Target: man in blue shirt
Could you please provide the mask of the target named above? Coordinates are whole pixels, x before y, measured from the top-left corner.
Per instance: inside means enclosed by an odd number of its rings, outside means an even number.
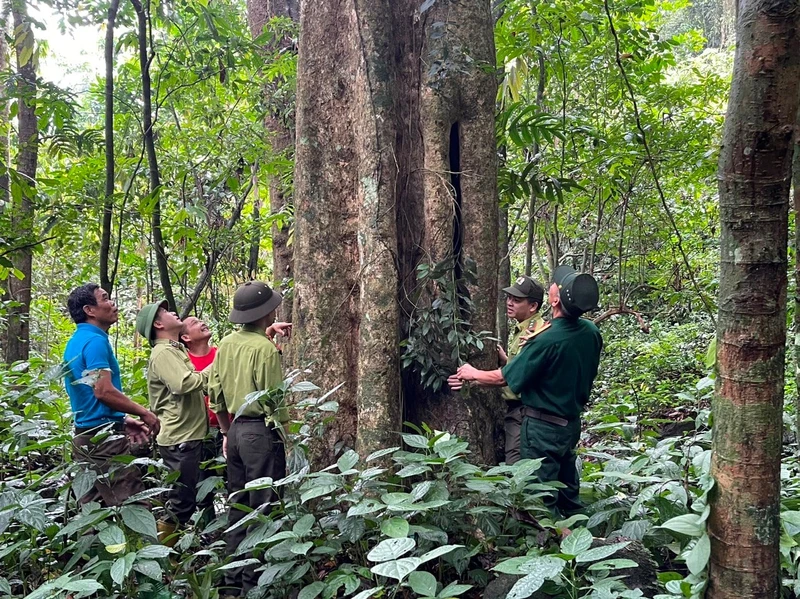
[[[64,357],[65,369],[65,383],[75,422],[75,435],[73,439],[73,457],[76,462],[82,462],[99,475],[92,490],[81,498],[79,502],[99,501],[108,506],[121,505],[128,497],[145,490],[137,467],[113,462],[113,458],[120,455],[130,455],[130,441],[143,442],[160,431],[159,419],[150,411],[128,398],[121,390],[120,370],[108,337],[108,329],[118,321],[118,309],[105,290],[95,284],[89,283],[73,289],[69,296],[67,304],[72,319],[77,325],[77,329],[66,345]],[[125,414],[140,416],[139,421]]]

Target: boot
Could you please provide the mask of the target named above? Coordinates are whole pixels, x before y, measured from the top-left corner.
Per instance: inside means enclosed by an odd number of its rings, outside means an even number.
[[[177,533],[177,525],[169,521],[159,520],[157,523],[158,540],[164,545],[171,548],[174,547],[178,540],[179,535]]]

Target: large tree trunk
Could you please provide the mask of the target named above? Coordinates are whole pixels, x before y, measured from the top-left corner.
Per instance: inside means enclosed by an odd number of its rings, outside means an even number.
[[[278,83],[267,82],[264,87],[265,97],[268,107],[264,123],[269,134],[273,153],[277,155],[292,153],[294,143],[294,109],[288,109],[285,102],[274,98]],[[299,0],[247,0],[249,27],[254,38],[259,36],[270,19],[277,17],[283,17],[298,21],[300,11]],[[275,285],[284,291],[288,288],[288,282],[293,276],[293,247],[289,245],[289,233],[290,225],[288,220],[281,224],[273,224],[272,233],[273,278]],[[268,178],[270,206],[272,214],[278,213],[290,206],[292,200],[278,176],[273,175]],[[290,320],[292,305],[289,301],[283,303],[279,311],[279,319]],[[287,50],[293,48],[294,42],[288,36],[276,41],[277,49]],[[255,207],[254,218],[260,217],[260,207]]]
[[[8,362],[28,359],[30,348],[29,314],[30,315],[35,184],[38,159],[38,122],[36,114],[36,81],[34,47],[34,34],[24,0],[14,0],[11,5],[15,36],[15,51],[17,64],[18,136],[18,146],[16,171],[21,192],[15,200],[12,193],[11,216],[12,231],[22,243],[16,244],[23,248],[13,253],[11,259],[15,268],[23,274],[21,279],[13,275],[8,277],[8,293],[13,303],[8,314],[6,356]]]
[[[476,330],[494,330],[497,295],[497,207],[494,117],[496,78],[489,68],[495,61],[489,1],[439,2],[420,16],[417,0],[352,0],[339,5],[309,0],[302,2],[297,101],[295,296],[296,356],[301,364],[313,360],[314,378],[325,388],[344,382],[338,397],[341,407],[334,429],[327,437],[327,453],[355,445],[362,453],[394,441],[402,412],[412,420],[465,436],[478,460],[495,461],[495,438],[502,406],[496,394],[423,395],[411,377],[404,377],[405,391],[401,396],[398,341],[408,325],[409,299],[416,287],[415,268],[420,261],[437,262],[455,256],[459,265],[468,257],[478,262],[478,283],[469,289],[475,308],[470,318]],[[481,367],[497,366],[492,346],[475,363]]]
[[[177,307],[172,288],[166,251],[161,222],[161,206],[160,197],[161,187],[159,166],[158,166],[152,117],[152,96],[150,70],[151,58],[148,54],[149,43],[148,26],[148,15],[140,0],[130,0],[137,14],[137,28],[138,48],[142,87],[142,117],[143,137],[148,164],[149,182],[149,191],[153,205],[151,219],[152,233],[156,260],[163,297],[167,300],[170,310],[176,311]]]
[[[715,420],[712,471],[716,483],[708,529],[712,544],[708,596],[712,598],[778,598],[781,593],[779,540],[780,476],[786,321],[788,212],[791,162],[800,83],[800,37],[798,30],[800,15],[795,0],[743,0],[740,5],[734,73],[720,160],[721,263],[717,339],[718,385],[713,407]]]
[[[112,293],[116,271],[116,263],[112,273],[109,272],[109,262],[111,246],[115,181],[114,137],[114,28],[120,0],[112,0],[108,9],[107,25],[104,51],[105,55],[105,111],[104,120],[105,142],[105,194],[103,206],[100,253],[99,261],[100,269],[100,285],[109,295]]]

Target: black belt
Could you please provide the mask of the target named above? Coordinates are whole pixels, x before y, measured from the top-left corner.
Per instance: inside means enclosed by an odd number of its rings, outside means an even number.
[[[239,416],[234,419],[234,422],[258,422],[265,423],[266,419],[266,416],[255,417],[243,416]]]
[[[116,432],[123,432],[125,427],[124,422],[111,422],[91,427],[75,427],[75,435],[77,436],[84,435],[88,433],[98,433],[105,430],[105,428],[111,425],[110,430]]]
[[[523,406],[522,411],[523,416],[543,421],[562,427],[566,427],[570,422],[566,419],[555,416],[527,406]]]

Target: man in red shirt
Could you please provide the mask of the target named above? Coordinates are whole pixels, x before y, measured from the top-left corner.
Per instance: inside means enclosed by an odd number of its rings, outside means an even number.
[[[217,348],[210,345],[211,332],[207,324],[195,317],[187,317],[183,322],[183,326],[180,337],[181,342],[186,346],[190,360],[197,371],[201,371],[211,364],[215,359]],[[206,395],[205,400],[208,415],[210,439],[206,446],[207,453],[205,457],[206,460],[214,460],[222,456],[223,437],[220,431],[218,420],[216,414],[208,408],[209,399]],[[225,466],[215,466],[213,473],[227,479]]]

